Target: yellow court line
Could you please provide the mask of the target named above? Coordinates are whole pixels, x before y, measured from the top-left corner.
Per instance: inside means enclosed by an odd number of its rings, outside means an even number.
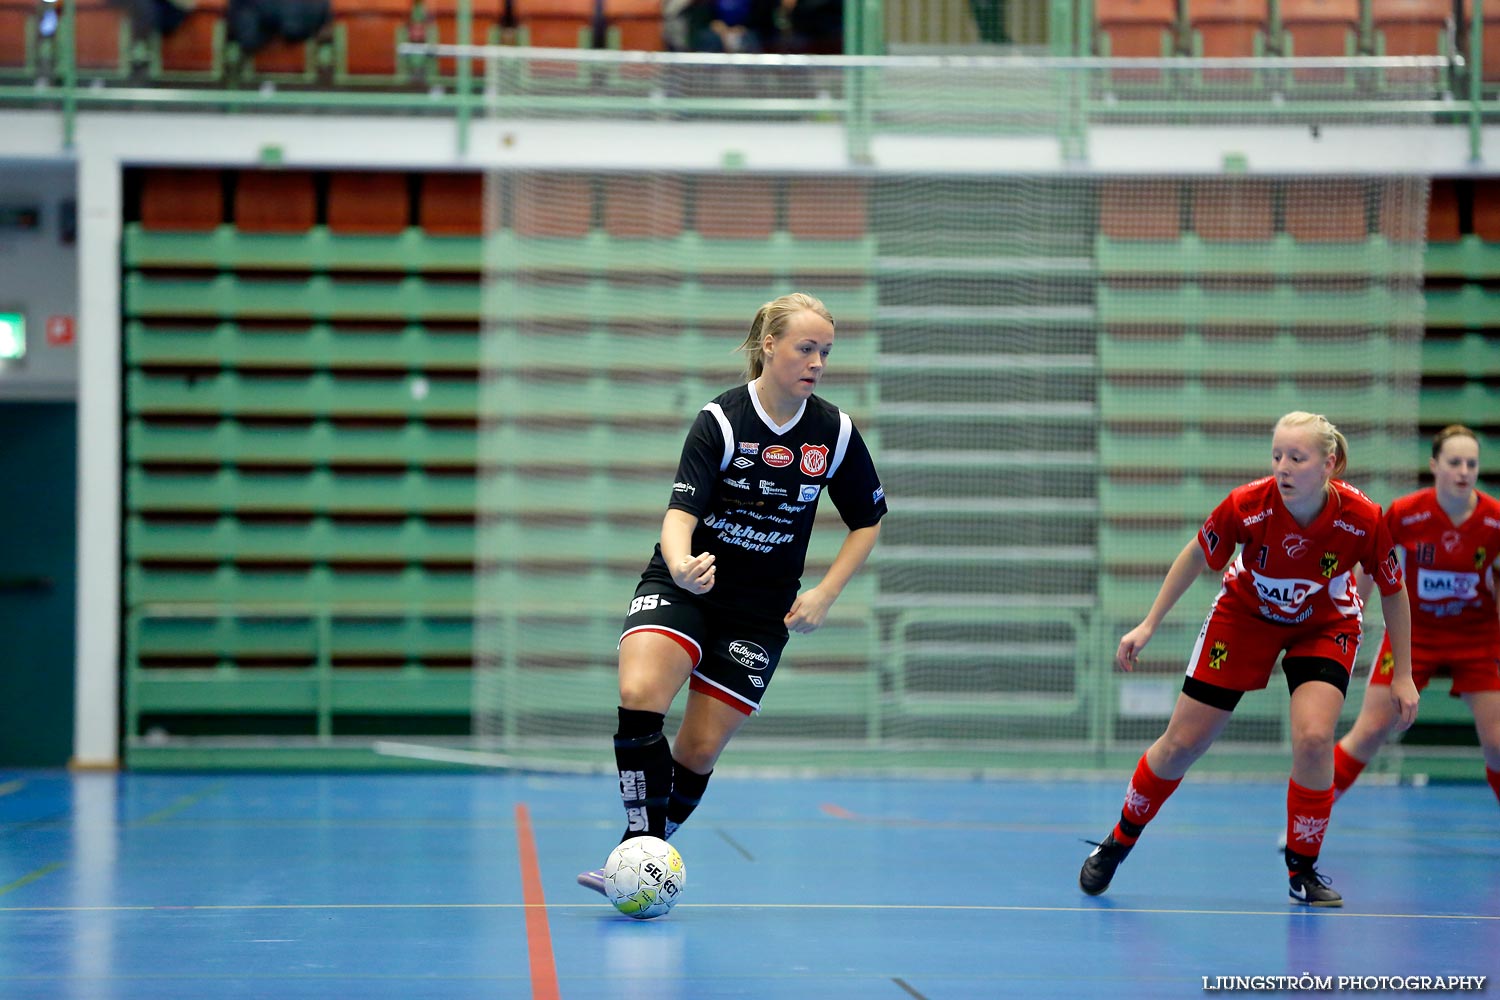
[[[694,909],[748,909],[913,912],[942,911],[985,913],[1068,913],[1275,917],[1296,916],[1311,913],[1306,908],[1290,906],[1276,910],[1227,910],[1089,906],[1060,907],[947,904],[886,904],[710,903],[687,904]],[[366,903],[360,904],[308,903],[304,904],[217,904],[86,906],[0,906],[0,913],[39,912],[120,912],[164,910],[237,911],[370,910],[523,910],[533,905],[554,909],[597,909],[599,903]],[[1337,909],[1321,909],[1317,915],[1331,919],[1350,918],[1457,921],[1500,921],[1500,915],[1474,914],[1368,913]],[[27,876],[28,880],[55,869],[60,863]]]
[[[65,866],[63,862],[55,862],[51,864],[38,869],[6,885],[0,887],[0,896],[25,886]]]
[[[136,825],[143,826],[151,825],[158,823],[179,813],[222,790],[226,786],[227,782],[220,782],[191,795],[182,796],[171,804],[139,820]]]
[[[23,780],[15,780],[0,784],[0,796],[12,794],[24,788],[27,783]]]

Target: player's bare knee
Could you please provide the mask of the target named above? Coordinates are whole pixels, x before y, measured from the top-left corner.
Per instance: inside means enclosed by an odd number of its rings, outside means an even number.
[[[1294,725],[1292,735],[1293,752],[1295,756],[1311,759],[1321,759],[1332,756],[1335,734],[1332,728],[1315,724]]]

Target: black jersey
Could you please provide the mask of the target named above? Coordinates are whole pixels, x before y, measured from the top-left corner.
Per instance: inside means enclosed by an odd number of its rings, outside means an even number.
[[[716,555],[716,584],[703,598],[714,604],[733,606],[742,613],[762,608],[779,618],[789,609],[797,592],[818,504],[825,490],[850,531],[877,524],[887,511],[884,492],[867,447],[847,414],[816,397],[809,397],[788,424],[778,427],[763,409],[748,383],[727,391],[703,407],[687,435],[668,507],[688,512],[699,519],[692,538],[692,553],[708,551]],[[667,571],[658,546],[648,571]]]

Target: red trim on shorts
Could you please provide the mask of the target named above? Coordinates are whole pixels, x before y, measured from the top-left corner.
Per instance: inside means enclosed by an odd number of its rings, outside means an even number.
[[[691,667],[696,670],[701,660],[701,652],[698,646],[685,636],[680,633],[661,627],[648,625],[631,628],[621,635],[621,642],[627,636],[642,632],[650,632],[668,637],[674,641],[686,651],[690,659]]]
[[[695,675],[690,680],[690,690],[719,700],[746,715],[753,715],[755,710],[752,706]]]

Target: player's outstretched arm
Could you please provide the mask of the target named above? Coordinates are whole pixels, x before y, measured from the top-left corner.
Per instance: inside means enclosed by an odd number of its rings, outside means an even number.
[[[1411,614],[1407,596],[1404,587],[1394,593],[1382,596],[1382,610],[1394,660],[1390,694],[1394,711],[1398,717],[1397,731],[1405,731],[1415,722],[1418,710],[1419,694],[1412,677],[1410,652]]]
[[[1139,654],[1149,642],[1162,620],[1203,571],[1207,568],[1207,561],[1195,536],[1184,548],[1174,560],[1145,619],[1122,637],[1117,651],[1116,664],[1121,670],[1130,671],[1137,665]]]
[[[799,592],[784,619],[788,631],[805,634],[813,632],[823,624],[830,609],[849,581],[864,564],[878,540],[881,526],[877,524],[848,532],[827,573],[817,585]]]

